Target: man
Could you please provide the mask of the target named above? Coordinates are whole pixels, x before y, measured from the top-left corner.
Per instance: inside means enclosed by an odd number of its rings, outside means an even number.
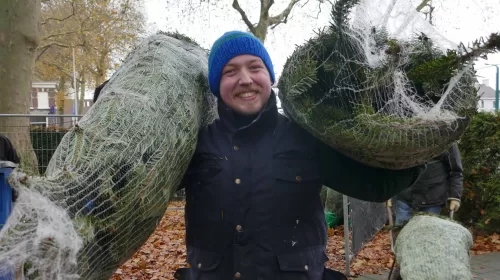
[[[410,219],[413,212],[417,211],[433,213],[439,215],[442,207],[449,201],[449,211],[458,211],[460,204],[463,187],[463,172],[461,158],[457,144],[455,143],[445,152],[428,163],[426,171],[421,175],[419,179],[412,187],[405,190],[396,196],[396,225],[401,225]]]
[[[272,62],[267,51],[257,38],[248,33],[233,31],[225,34],[214,43],[209,56],[209,83],[212,93],[218,97],[219,119],[200,131],[197,148],[182,184],[186,189],[186,239],[188,268],[179,269],[175,274],[176,279],[201,280],[257,279],[266,280],[284,279],[297,280],[347,279],[342,274],[325,268],[327,232],[320,191],[323,184],[350,196],[365,200],[382,202],[410,185],[417,179],[420,168],[393,171],[365,166],[339,153],[323,144],[293,122],[277,112],[276,97],[270,88],[275,81]]]
[[[439,215],[443,206],[449,201],[449,210],[455,212],[459,210],[463,186],[463,174],[462,164],[458,147],[455,142],[447,151],[427,163],[427,169],[422,174],[412,187],[403,191],[396,196],[396,225],[402,225],[412,217],[413,212],[427,212]],[[400,268],[396,267],[391,275],[391,280],[400,280]]]
[[[18,164],[20,163],[20,160],[14,147],[9,139],[5,136],[1,134],[0,135],[0,161],[9,161],[13,163]]]
[[[105,81],[101,84],[95,88],[93,98],[93,103],[94,105],[97,101],[99,97],[100,93],[104,87],[109,81],[110,80],[107,80]]]

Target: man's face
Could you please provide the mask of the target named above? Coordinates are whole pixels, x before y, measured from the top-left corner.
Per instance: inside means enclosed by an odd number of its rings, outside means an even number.
[[[225,104],[234,111],[242,115],[253,115],[258,113],[267,103],[269,99],[272,85],[270,75],[264,63],[261,58],[251,55],[241,55],[235,57],[228,62],[223,69],[220,84],[220,96]]]

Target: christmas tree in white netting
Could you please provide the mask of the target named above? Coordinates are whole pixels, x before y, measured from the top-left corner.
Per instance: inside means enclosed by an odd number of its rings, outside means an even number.
[[[160,33],[146,39],[129,55],[104,88],[97,102],[75,127],[65,135],[50,162],[45,177],[28,177],[16,169],[8,181],[19,195],[12,213],[0,232],[0,273],[11,267],[18,267],[27,279],[109,279],[115,270],[130,257],[147,239],[158,224],[166,209],[170,198],[180,183],[196,146],[198,129],[216,117],[214,96],[208,91],[207,73],[208,57],[206,50],[186,40],[179,40]]]
[[[422,164],[445,150],[460,137],[476,110],[477,102],[474,73],[472,64],[475,59],[500,48],[500,37],[493,33],[489,38],[476,41],[470,46],[456,45],[439,35],[434,28],[421,17],[407,0],[338,0],[332,10],[331,25],[318,33],[316,37],[296,49],[286,63],[278,85],[280,99],[285,113],[318,138],[352,158],[373,166],[398,169]]]
[[[463,226],[453,221],[443,217],[435,216],[430,214],[420,213],[411,218],[398,235],[394,249],[397,260],[400,266],[401,275],[402,279],[409,280],[434,279],[445,280],[466,280],[473,279],[470,268],[470,262],[469,251],[473,244],[472,234]]]

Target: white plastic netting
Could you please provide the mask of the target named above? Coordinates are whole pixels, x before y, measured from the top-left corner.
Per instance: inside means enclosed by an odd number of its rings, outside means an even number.
[[[471,46],[458,45],[443,38],[429,23],[424,20],[407,0],[337,0],[333,6],[330,26],[318,32],[317,36],[296,49],[286,63],[278,84],[280,100],[285,113],[319,139],[349,156],[372,166],[394,169],[400,169],[422,164],[445,150],[460,137],[476,110],[477,101],[473,63],[474,59],[500,48],[498,36],[473,42]]]
[[[435,279],[444,280],[463,280],[472,279],[470,264],[469,250],[473,244],[472,234],[466,228],[455,222],[435,216],[423,215],[416,215],[405,225],[397,237],[395,247],[394,246],[396,258],[400,266],[401,279],[410,280]]]
[[[126,59],[104,88],[96,103],[74,128],[65,135],[50,161],[45,177],[28,177],[16,169],[8,181],[18,194],[14,209],[0,233],[0,273],[11,267],[16,267],[25,279],[109,279],[117,268],[129,258],[146,241],[161,219],[186,170],[195,148],[199,128],[216,119],[215,98],[209,93],[207,75],[208,56],[207,51],[192,43],[175,39],[159,32],[145,39]]]

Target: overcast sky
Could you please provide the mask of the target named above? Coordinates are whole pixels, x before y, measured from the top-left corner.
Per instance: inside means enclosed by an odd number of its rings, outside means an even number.
[[[232,0],[210,0],[212,4],[218,1],[216,5],[204,3],[200,4],[201,0],[176,0],[180,3],[186,3],[190,1],[198,6],[195,13],[186,13],[179,4],[170,5],[164,0],[145,0],[145,9],[148,20],[148,33],[152,33],[159,29],[167,31],[172,31],[176,30],[189,36],[197,41],[204,47],[208,49],[215,40],[226,31],[233,30],[247,30],[239,15],[231,6]],[[500,31],[500,0],[432,0],[435,7],[433,18],[433,22],[440,34],[457,44],[461,42],[468,42],[496,31]],[[269,32],[265,44],[269,51],[275,67],[275,72],[279,76],[287,57],[291,55],[297,44],[301,44],[313,36],[315,31],[328,25],[329,20],[330,6],[325,4],[319,9],[316,0],[309,0],[305,7],[296,6],[293,10],[288,23],[280,25]],[[495,88],[495,67],[485,67],[484,61],[478,61],[476,68],[478,72],[478,80],[489,79],[489,85]],[[252,22],[257,22],[259,0],[239,0],[241,7],[246,11]],[[273,15],[282,10],[290,0],[276,0],[271,10]],[[500,54],[496,54],[489,57],[488,63],[500,64]],[[416,7],[420,0],[411,0]]]

